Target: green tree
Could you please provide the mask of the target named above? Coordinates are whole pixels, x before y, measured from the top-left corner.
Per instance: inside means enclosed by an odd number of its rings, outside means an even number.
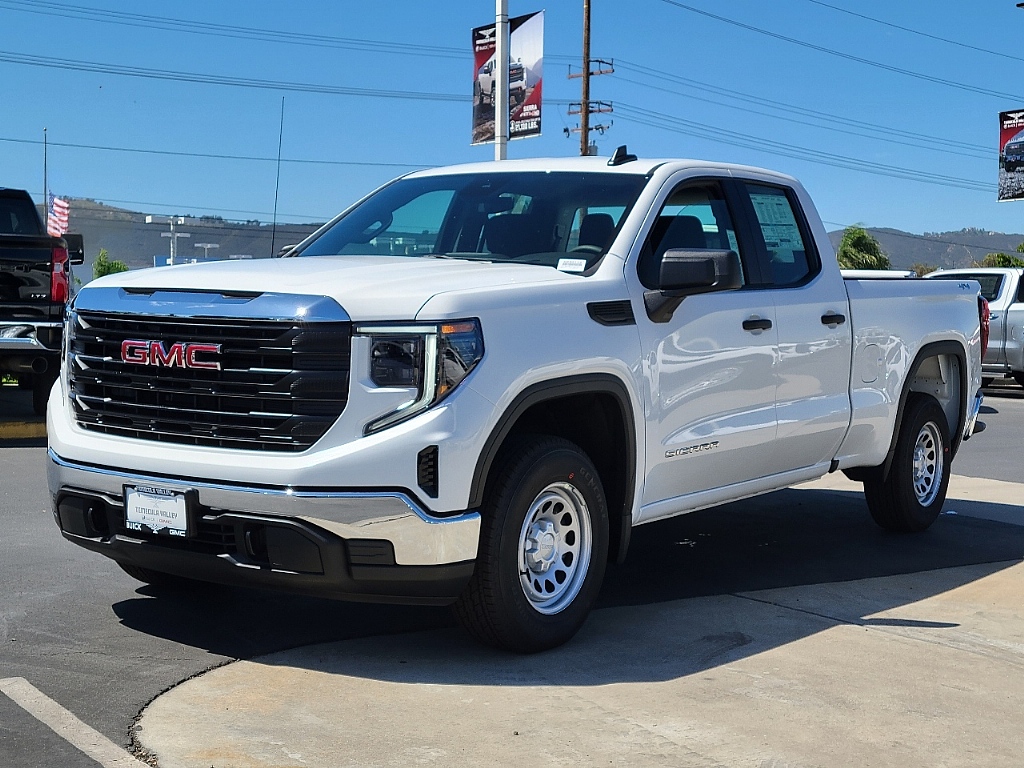
[[[863,228],[858,226],[852,226],[845,229],[837,254],[840,267],[844,269],[861,269],[884,270],[891,268],[891,262],[881,248],[877,240]]]
[[[918,277],[922,277],[927,274],[936,271],[938,267],[922,263],[915,263],[910,268],[916,273]]]
[[[101,249],[93,265],[93,269],[94,279],[110,274],[128,271],[128,267],[126,263],[116,260],[110,260],[107,249]]]
[[[998,253],[990,253],[977,265],[984,267],[1024,267],[1024,260],[1016,256],[1009,254],[1000,252]]]

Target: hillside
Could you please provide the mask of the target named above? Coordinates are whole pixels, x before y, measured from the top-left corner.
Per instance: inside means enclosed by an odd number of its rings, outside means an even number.
[[[883,250],[889,257],[894,268],[909,269],[915,264],[924,264],[944,268],[968,267],[975,261],[982,261],[987,254],[995,252],[1015,253],[1018,245],[1024,242],[1024,234],[1007,234],[969,228],[958,231],[917,235],[890,228],[867,228],[868,232],[877,239]],[[842,237],[842,231],[829,232],[833,246],[837,248]]]
[[[123,261],[132,269],[154,266],[154,256],[168,256],[170,237],[162,237],[160,233],[169,233],[168,224],[146,224],[146,214],[107,205],[89,199],[73,198],[70,202],[70,231],[83,234],[86,253],[86,266],[77,268],[77,276],[85,283],[92,277],[92,263],[101,249],[107,249],[110,259]],[[185,217],[185,223],[176,226],[176,231],[189,234],[190,238],[178,238],[178,260],[202,257],[205,249],[196,247],[196,243],[211,243],[220,247],[209,250],[210,258],[224,259],[234,255],[246,255],[255,258],[271,257],[272,224],[258,221],[236,222],[205,216],[201,217]],[[277,224],[275,249],[298,242],[317,229],[320,225]]]

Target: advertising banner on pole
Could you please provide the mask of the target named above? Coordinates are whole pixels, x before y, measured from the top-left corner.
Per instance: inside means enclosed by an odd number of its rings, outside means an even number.
[[[998,202],[1024,199],[1024,166],[1024,110],[1001,112],[999,117],[1000,123],[999,158]]]
[[[509,63],[509,139],[515,139],[541,135],[541,121],[544,11],[510,18]],[[494,142],[495,91],[498,74],[495,59],[496,39],[495,24],[472,29],[474,61],[472,145]]]

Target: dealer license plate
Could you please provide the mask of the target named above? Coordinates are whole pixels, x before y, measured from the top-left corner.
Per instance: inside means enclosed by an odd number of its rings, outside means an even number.
[[[125,502],[126,528],[131,531],[162,533],[177,537],[187,537],[188,523],[186,496],[182,493],[158,488],[138,486],[133,487],[124,488]]]

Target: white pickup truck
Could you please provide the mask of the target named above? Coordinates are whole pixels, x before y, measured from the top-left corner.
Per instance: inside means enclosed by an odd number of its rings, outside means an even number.
[[[55,519],[66,540],[115,559],[129,574],[152,584],[193,580],[266,587],[355,600],[452,604],[463,626],[484,642],[523,652],[551,648],[574,635],[596,600],[608,561],[622,561],[634,526],[790,486],[839,469],[864,483],[870,514],[892,531],[924,531],[940,512],[956,449],[972,432],[981,402],[979,290],[976,281],[843,280],[825,230],[804,188],[791,177],[753,168],[683,160],[639,160],[622,148],[612,157],[512,161],[443,168],[406,175],[360,200],[280,259],[173,267],[111,275],[81,289],[69,314],[63,374],[49,402],[49,482]]]
[[[979,282],[982,296],[989,302],[990,339],[982,362],[983,384],[987,385],[997,376],[1013,377],[1019,385],[1024,386],[1024,284],[1022,268],[986,268],[978,267],[937,271],[927,274],[926,278],[956,281],[971,280]]]

